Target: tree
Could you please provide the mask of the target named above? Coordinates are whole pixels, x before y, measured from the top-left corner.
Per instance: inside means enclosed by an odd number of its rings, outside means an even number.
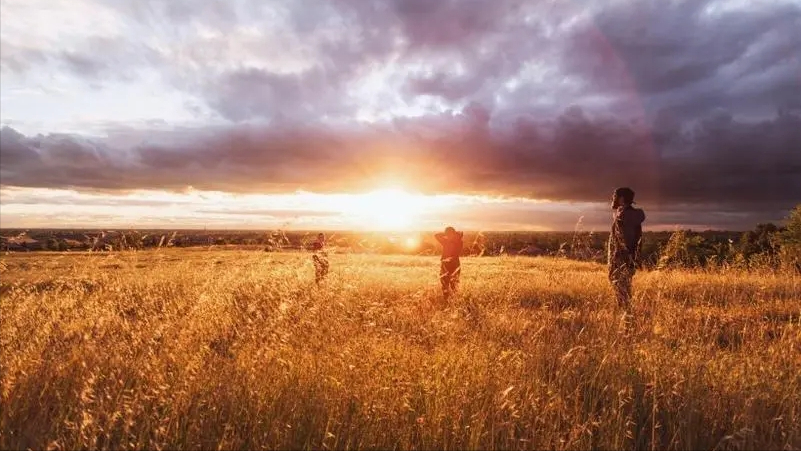
[[[690,267],[705,266],[708,255],[703,249],[704,241],[702,236],[691,236],[686,230],[677,230],[671,234],[668,241],[664,246],[661,251],[657,266],[658,269],[663,269],[681,267]]]
[[[785,229],[778,234],[778,241],[781,251],[781,261],[789,266],[794,266],[797,271],[801,272],[801,203],[792,210],[787,218],[787,223]]]
[[[773,257],[777,254],[778,248],[776,239],[779,228],[775,225],[771,223],[765,224],[758,224],[755,230],[745,232],[741,237],[739,245],[741,254],[746,261],[750,260],[754,256],[760,255],[764,257]]]
[[[46,239],[43,243],[43,250],[58,251],[60,250],[59,246],[59,242],[56,238],[51,236]]]

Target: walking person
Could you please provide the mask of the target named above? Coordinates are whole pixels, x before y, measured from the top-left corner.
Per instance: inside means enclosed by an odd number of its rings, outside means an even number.
[[[440,276],[440,280],[444,297],[447,300],[458,288],[461,269],[460,262],[460,258],[463,248],[463,232],[457,232],[454,228],[449,226],[445,229],[444,233],[439,233],[435,234],[435,238],[443,247],[441,259]]]
[[[613,220],[608,245],[608,259],[609,279],[614,290],[618,307],[624,310],[623,317],[625,325],[629,328],[633,319],[631,312],[632,282],[636,269],[640,264],[640,255],[642,232],[642,224],[645,220],[644,210],[633,207],[634,199],[634,191],[626,187],[621,187],[614,191],[612,200]]]
[[[318,233],[316,241],[313,242],[311,247],[313,252],[312,257],[315,269],[315,282],[318,284],[325,278],[329,271],[329,263],[326,249],[325,236],[323,233]]]

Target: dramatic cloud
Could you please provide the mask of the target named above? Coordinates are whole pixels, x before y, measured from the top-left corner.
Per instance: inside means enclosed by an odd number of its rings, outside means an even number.
[[[768,3],[769,7],[716,12],[714,2],[683,2],[634,2],[605,10],[595,16],[594,23],[597,27],[576,35],[573,52],[564,53],[569,65],[578,71],[590,75],[592,85],[611,89],[629,89],[632,82],[639,96],[651,112],[667,109],[686,116],[697,117],[720,107],[744,113],[774,111],[776,107],[799,106],[801,76],[798,50],[801,46],[801,14],[797,3],[780,4]],[[605,58],[613,58],[613,64],[605,64]],[[613,68],[620,76],[610,76]]]
[[[377,0],[293,1],[154,1],[104,3],[87,0],[49,5],[8,0],[2,10],[3,129],[0,133],[0,184],[6,186],[112,191],[151,189],[180,191],[188,188],[234,192],[348,191],[370,189],[387,177],[408,181],[421,191],[486,193],[576,202],[605,202],[614,186],[633,185],[641,199],[665,212],[693,209],[720,223],[737,220],[732,213],[775,218],[801,199],[801,5],[793,1],[610,1],[570,2]],[[164,121],[143,126],[148,118]],[[665,224],[680,217],[664,215]]]
[[[752,208],[757,205],[782,209],[801,198],[801,115],[788,113],[758,123],[743,123],[723,114],[701,121],[691,130],[648,128],[611,119],[589,119],[579,108],[571,108],[552,124],[520,120],[505,130],[490,130],[488,111],[472,103],[461,113],[386,124],[344,128],[290,124],[269,127],[249,125],[228,128],[173,132],[160,136],[163,144],[153,142],[127,148],[112,148],[102,142],[58,134],[26,137],[7,127],[0,132],[0,172],[4,184],[17,186],[111,190],[152,189],[180,190],[190,185],[196,189],[242,192],[278,192],[302,189],[328,191],[370,189],[387,176],[413,181],[417,188],[432,192],[468,192],[521,195],[558,200],[587,201],[607,200],[610,189],[623,181],[638,188],[641,197],[653,203],[705,203]]]

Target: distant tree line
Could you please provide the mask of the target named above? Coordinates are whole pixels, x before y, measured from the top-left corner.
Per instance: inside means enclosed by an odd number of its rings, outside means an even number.
[[[659,251],[655,267],[659,269],[716,266],[742,268],[747,269],[756,267],[777,269],[783,267],[801,272],[801,204],[793,209],[788,217],[786,226],[779,227],[772,223],[758,224],[755,229],[741,234],[737,240],[730,238],[724,241],[719,239],[706,239],[701,235],[681,230],[672,233],[669,239]]]
[[[757,225],[755,229],[747,232],[677,230],[644,233],[641,253],[644,266],[657,269],[710,267],[787,267],[801,271],[801,204],[790,212],[784,228],[771,223]],[[102,251],[133,250],[167,247],[195,247],[224,248],[229,246],[270,251],[303,251],[316,233],[312,231],[214,231],[180,230],[169,232],[163,230],[135,231],[40,230],[3,230],[1,249],[8,251],[48,250],[53,251]],[[475,256],[519,255],[534,256],[543,255],[605,263],[608,232],[581,231],[578,226],[575,232],[465,232],[465,254]],[[440,250],[430,233],[382,233],[329,231],[328,243],[340,252],[391,254],[436,255]]]

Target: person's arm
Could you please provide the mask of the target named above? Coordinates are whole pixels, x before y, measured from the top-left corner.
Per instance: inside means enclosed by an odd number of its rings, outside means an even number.
[[[441,244],[443,245],[447,242],[447,238],[445,233],[439,232],[441,233],[436,233],[434,236],[437,241]]]
[[[636,248],[635,261],[638,267],[642,268],[641,256],[642,254],[642,234],[643,236],[642,224],[645,220],[645,214],[643,210],[638,210],[638,214],[637,235],[637,243]]]
[[[629,252],[628,241],[626,232],[627,224],[624,218],[624,211],[619,207],[615,214],[608,244],[618,251]]]
[[[642,268],[641,256],[642,244],[642,226],[638,224],[637,229],[637,239],[635,247],[634,256],[634,262],[637,268]]]

